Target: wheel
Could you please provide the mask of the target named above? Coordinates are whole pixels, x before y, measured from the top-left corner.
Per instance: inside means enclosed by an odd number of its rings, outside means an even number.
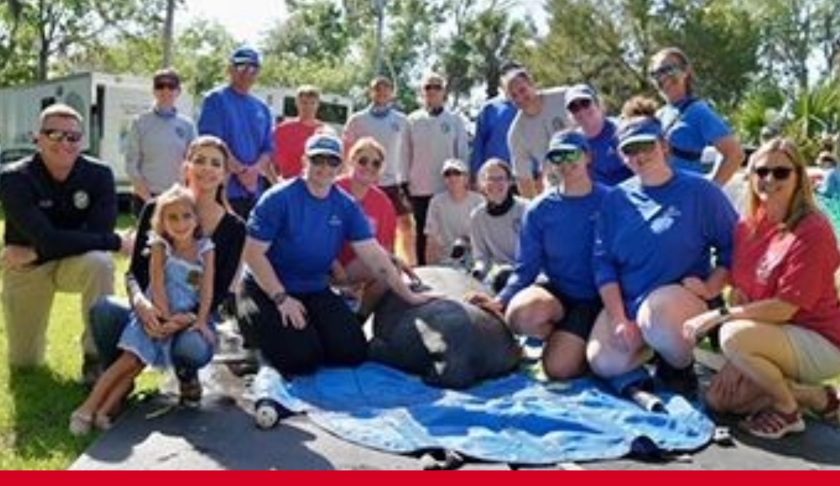
[[[255,408],[255,419],[257,427],[264,430],[268,430],[274,428],[279,422],[281,418],[281,414],[279,409],[279,405],[273,401],[266,399],[262,399],[257,402]]]

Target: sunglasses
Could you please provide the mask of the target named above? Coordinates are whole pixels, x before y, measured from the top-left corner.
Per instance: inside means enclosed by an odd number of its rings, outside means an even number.
[[[766,179],[771,174],[774,180],[782,181],[787,180],[791,175],[795,169],[791,167],[784,167],[781,166],[777,167],[760,167],[753,169],[753,173],[761,179]]]
[[[39,132],[46,137],[49,141],[57,143],[65,141],[72,143],[77,143],[81,141],[83,137],[83,133],[74,131],[68,131],[57,129],[43,129]]]
[[[683,67],[677,64],[665,64],[657,69],[650,72],[649,75],[652,80],[657,83],[662,83],[666,78],[671,78],[683,73],[684,71]]]
[[[255,74],[260,71],[260,67],[254,64],[248,63],[243,63],[239,64],[234,64],[234,69],[237,73],[242,74]]]
[[[572,103],[567,107],[570,113],[574,114],[583,110],[588,109],[592,106],[592,100],[585,99],[577,101]]]
[[[370,165],[374,170],[378,170],[382,167],[383,163],[382,159],[370,158],[363,156],[356,160],[358,165],[365,167]]]
[[[572,151],[558,151],[552,152],[547,155],[546,160],[553,165],[572,164],[578,163],[583,160],[584,152],[581,150],[574,150]]]
[[[343,162],[340,158],[334,156],[324,155],[315,155],[309,157],[310,165],[318,167],[324,166],[328,166],[331,168],[337,168],[341,166]]]
[[[651,152],[656,147],[657,141],[645,141],[643,142],[639,142],[631,143],[621,148],[622,154],[626,157],[630,157],[642,154]]]
[[[462,176],[466,174],[457,170],[446,170],[443,175],[446,178],[458,176]]]
[[[160,82],[162,83],[155,83],[154,85],[154,89],[157,90],[167,90],[174,91],[180,89],[180,87],[178,84],[174,83]]]
[[[429,91],[441,91],[443,90],[443,86],[439,84],[430,84],[424,86],[424,90]]]

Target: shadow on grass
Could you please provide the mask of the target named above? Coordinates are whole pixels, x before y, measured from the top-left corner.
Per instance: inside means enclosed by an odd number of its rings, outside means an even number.
[[[14,437],[13,448],[20,458],[26,460],[50,460],[57,456],[78,457],[93,440],[75,438],[68,432],[68,419],[74,408],[84,400],[87,391],[82,385],[61,376],[46,367],[10,370],[9,388],[14,406]]]

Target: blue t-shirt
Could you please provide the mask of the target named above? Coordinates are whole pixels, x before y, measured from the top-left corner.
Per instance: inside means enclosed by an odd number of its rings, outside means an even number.
[[[516,294],[532,284],[541,272],[547,277],[551,286],[570,298],[581,300],[593,300],[599,297],[592,266],[592,256],[596,219],[602,203],[609,191],[607,187],[595,183],[593,191],[588,195],[580,197],[567,196],[554,189],[544,194],[530,204],[524,215],[514,273],[505,287],[499,295],[500,300],[507,305]]]
[[[590,174],[594,181],[610,186],[615,186],[630,178],[634,175],[624,162],[618,150],[619,141],[617,134],[618,128],[616,122],[608,117],[601,132],[596,137],[587,139],[592,151],[593,162],[590,167]]]
[[[695,160],[680,157],[672,152],[671,159],[673,167],[691,172],[705,174],[710,173],[714,168],[714,164],[704,164],[699,160],[704,148],[714,145],[723,138],[733,134],[733,130],[721,116],[704,100],[699,100],[692,98],[687,98],[673,105],[669,104],[661,110],[659,117],[667,131],[667,138],[671,146],[679,151],[691,153],[698,155]],[[683,114],[679,115],[682,108]]]
[[[628,180],[607,196],[602,208],[597,229],[594,254],[596,280],[599,287],[612,283],[620,284],[628,317],[635,318],[638,308],[651,292],[664,285],[677,284],[687,277],[707,278],[712,270],[714,248],[715,266],[730,267],[734,242],[734,230],[738,220],[738,215],[727,198],[718,186],[696,175],[675,171],[673,178],[664,185],[657,187],[643,187],[638,178]]]
[[[231,86],[214,89],[205,98],[198,123],[198,130],[200,135],[214,135],[225,141],[235,157],[245,165],[253,166],[263,154],[274,154],[273,121],[270,109],[264,102],[252,95],[238,93]],[[244,198],[252,195],[232,176],[228,183],[228,196],[233,199]]]
[[[511,161],[510,148],[508,144],[508,132],[518,111],[513,102],[504,98],[495,98],[486,103],[482,108],[477,118],[476,125],[476,131],[473,143],[470,165],[471,174],[476,175],[487,160],[494,158],[501,159],[510,165]]]
[[[265,193],[252,212],[248,224],[249,235],[258,241],[270,243],[267,256],[280,280],[289,293],[305,294],[321,292],[328,288],[332,263],[337,260],[346,242],[359,242],[373,239],[373,233],[367,218],[358,204],[345,192],[334,186],[326,198],[320,199],[312,195],[303,179],[299,178],[282,185],[276,186]]]

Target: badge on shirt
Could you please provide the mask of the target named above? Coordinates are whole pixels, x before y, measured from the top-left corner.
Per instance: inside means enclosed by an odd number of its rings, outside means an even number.
[[[555,132],[561,130],[565,128],[565,122],[563,118],[554,118],[552,121],[552,125]]]
[[[84,210],[90,207],[90,197],[87,192],[82,191],[78,191],[73,195],[73,199],[74,207],[79,210]]]
[[[449,123],[444,123],[441,125],[441,129],[443,133],[443,134],[448,135],[452,130],[452,128]]]
[[[328,222],[329,226],[334,227],[338,227],[342,226],[342,219],[337,215],[333,215]]]

